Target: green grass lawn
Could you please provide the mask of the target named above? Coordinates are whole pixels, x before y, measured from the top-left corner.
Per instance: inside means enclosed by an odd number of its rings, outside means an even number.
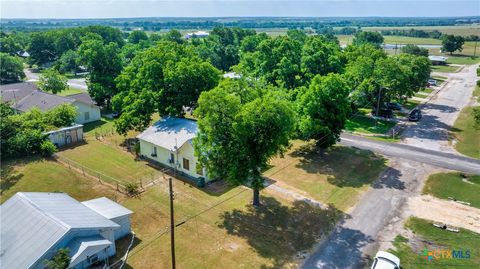
[[[423,98],[423,99],[427,97],[428,97],[428,93],[422,92],[418,92],[417,94],[416,92],[414,96],[418,98]]]
[[[421,91],[420,92],[420,93],[424,93],[428,95],[429,94],[434,91],[433,90],[432,88],[425,88]]]
[[[452,56],[450,56],[447,61],[452,64],[456,64],[471,65],[480,62],[480,57],[459,56],[454,55]],[[477,52],[478,54],[480,50],[480,49],[476,49],[479,50]]]
[[[407,100],[404,104],[401,105],[405,108],[408,109],[410,109],[410,110],[414,108],[421,103],[420,102],[420,101],[415,100],[411,99]]]
[[[471,203],[471,206],[480,208],[480,176],[466,175],[454,172],[456,173],[441,173],[430,175],[424,187],[423,192],[425,194],[430,194],[436,197],[444,199],[448,199],[448,197],[452,197],[458,200]],[[467,178],[463,178],[464,175]]]
[[[64,166],[54,161],[35,157],[31,157],[20,160],[2,160],[1,167],[1,194],[0,201],[3,202],[19,191],[32,191],[49,192],[60,191],[75,195],[76,199],[84,200],[91,199],[100,196],[105,196],[110,198],[114,198],[114,192],[92,180],[87,179],[81,175],[64,167]]]
[[[355,204],[360,194],[365,191],[369,184],[378,178],[379,174],[386,168],[385,164],[386,160],[369,151],[359,150],[341,146],[335,146],[321,153],[312,143],[295,141],[291,150],[285,154],[283,158],[277,157],[270,162],[271,168],[264,173],[264,175],[276,181],[279,181],[298,190],[304,191],[312,198],[324,203],[332,203],[341,210],[346,210]]]
[[[384,134],[390,129],[396,125],[396,123],[382,120],[376,120],[370,117],[358,116],[346,120],[345,130],[349,132],[361,133],[366,134],[375,135]]]
[[[85,92],[86,91],[84,91],[70,87],[69,88],[57,94],[61,96],[66,96],[70,95],[77,94]]]
[[[450,73],[456,72],[459,68],[458,66],[442,65],[432,65],[431,68],[431,70],[435,72]]]
[[[434,227],[430,221],[418,218],[412,217],[405,224],[406,228],[413,232],[416,243],[414,244],[407,239],[401,236],[397,236],[393,244],[395,248],[391,252],[400,258],[402,269],[435,269],[439,268],[444,269],[467,268],[478,268],[480,264],[480,257],[479,253],[480,245],[480,234],[475,233],[461,228],[459,233],[453,233]],[[428,261],[424,258],[423,251],[425,248],[429,251],[440,250],[463,250],[464,256],[466,250],[470,250],[471,255],[469,259],[455,259],[441,258]]]
[[[465,107],[460,113],[457,119],[454,124],[454,128],[452,129],[452,133],[454,137],[457,142],[455,145],[456,150],[465,155],[476,158],[480,158],[480,127],[476,126],[472,113],[473,107]]]
[[[176,251],[178,268],[235,268],[239,266],[247,268],[295,268],[298,261],[294,257],[298,251],[308,251],[333,228],[341,213],[334,207],[324,210],[304,202],[291,202],[271,195],[262,191],[262,208],[256,209],[251,206],[252,191],[243,187],[229,188],[225,187],[215,188],[211,186],[204,189],[199,189],[174,179],[175,203],[175,219],[177,223],[187,220],[184,224],[176,228]],[[168,195],[166,182],[161,182],[135,198],[128,198],[101,184],[67,168],[57,162],[38,158],[26,158],[22,160],[2,161],[1,170],[2,203],[19,191],[42,191],[47,192],[62,191],[81,201],[104,196],[117,201],[133,211],[132,220],[132,228],[137,238],[131,251],[126,268],[170,268],[170,253],[169,234],[164,232],[169,223],[169,212]],[[118,254],[122,253],[128,243],[129,238],[117,242]],[[107,167],[111,164],[108,158],[101,162]]]

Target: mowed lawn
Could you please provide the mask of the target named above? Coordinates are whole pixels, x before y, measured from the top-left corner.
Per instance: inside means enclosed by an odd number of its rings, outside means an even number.
[[[291,150],[282,157],[275,158],[270,163],[272,167],[263,174],[268,177],[303,192],[309,197],[326,204],[331,203],[341,210],[347,210],[355,204],[360,194],[367,189],[370,184],[379,177],[381,173],[386,167],[386,160],[372,152],[340,146],[335,146],[321,153],[312,143],[295,141]]]
[[[457,142],[456,142],[455,146],[456,150],[465,155],[476,158],[480,158],[480,126],[477,126],[472,113],[473,107],[465,107],[460,113],[457,119],[454,124],[454,127],[452,132]],[[480,87],[477,86],[476,90],[475,90],[473,95],[480,99]]]
[[[397,124],[393,122],[381,120],[375,120],[374,118],[365,116],[356,116],[347,120],[345,126],[345,130],[349,132],[365,134],[374,135],[382,135],[388,132],[388,131]]]
[[[2,160],[1,167],[1,195],[0,200],[2,203],[19,191],[32,192],[65,192],[71,194],[76,198],[80,200],[87,200],[101,196],[105,196],[112,199],[115,199],[115,192],[93,180],[88,179],[54,161],[37,157],[32,157],[19,160]]]
[[[332,206],[327,211],[303,202],[291,202],[262,193],[262,208],[254,209],[251,205],[252,191],[245,187],[199,189],[174,179],[175,205],[175,219],[177,224],[181,224],[176,229],[176,242],[177,268],[295,268],[298,262],[294,257],[298,251],[308,251],[323,237],[330,232],[341,213]],[[134,211],[132,218],[132,229],[137,235],[126,268],[170,268],[170,240],[168,231],[169,219],[169,210],[167,186],[166,182],[161,182],[135,198],[128,198],[101,184],[69,169],[53,161],[37,158],[30,158],[20,161],[10,161],[2,162],[2,203],[18,191],[64,192],[81,201],[103,196],[115,200]],[[116,243],[121,254],[128,243],[128,237]]]
[[[405,227],[412,232],[412,239],[408,239],[402,236],[397,236],[393,244],[395,249],[389,250],[395,255],[399,257],[401,261],[401,267],[405,269],[436,268],[448,269],[463,268],[478,268],[480,264],[480,255],[477,254],[480,247],[480,234],[475,233],[461,228],[459,233],[450,232],[434,227],[430,221],[418,218],[412,217],[406,221]],[[466,251],[470,250],[470,258],[456,259],[449,258],[426,260],[423,252],[426,248],[427,251],[440,250],[453,250],[457,251],[462,250],[463,256],[466,257]]]
[[[456,173],[439,173],[430,175],[424,187],[423,192],[425,194],[430,194],[438,198],[447,199],[451,197],[461,201],[468,202],[474,207],[480,208],[480,175],[467,175],[455,172]]]

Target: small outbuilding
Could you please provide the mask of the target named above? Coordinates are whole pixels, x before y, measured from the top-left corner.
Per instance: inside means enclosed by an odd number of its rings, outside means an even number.
[[[447,63],[448,57],[440,56],[430,55],[428,57],[432,65],[446,65]]]
[[[83,141],[83,125],[77,124],[75,125],[47,132],[44,134],[47,134],[49,139],[55,146],[60,147],[81,142]]]

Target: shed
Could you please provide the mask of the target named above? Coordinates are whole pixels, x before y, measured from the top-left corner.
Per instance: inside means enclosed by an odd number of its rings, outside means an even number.
[[[83,125],[79,124],[75,125],[44,133],[47,134],[49,139],[52,143],[58,147],[61,147],[66,145],[73,144],[83,141]]]
[[[82,202],[85,206],[100,214],[119,225],[120,225],[120,228],[114,231],[114,236],[115,240],[123,237],[129,234],[131,230],[131,222],[130,217],[133,212],[130,210],[120,205],[105,197],[94,199]]]
[[[448,57],[440,56],[430,55],[432,56],[428,56],[428,57],[430,61],[433,65],[446,65]]]

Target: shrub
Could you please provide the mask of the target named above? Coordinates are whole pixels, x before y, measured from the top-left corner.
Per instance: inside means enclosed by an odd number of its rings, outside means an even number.
[[[476,106],[478,107],[474,107],[472,111],[473,116],[475,123],[475,125],[477,129],[480,129],[480,106]]]
[[[50,140],[46,140],[42,142],[40,146],[40,152],[43,156],[48,157],[52,156],[57,150],[57,148]]]
[[[125,185],[125,189],[126,189],[128,195],[130,196],[134,196],[138,194],[139,194],[139,185],[135,183],[127,183],[129,184]]]

